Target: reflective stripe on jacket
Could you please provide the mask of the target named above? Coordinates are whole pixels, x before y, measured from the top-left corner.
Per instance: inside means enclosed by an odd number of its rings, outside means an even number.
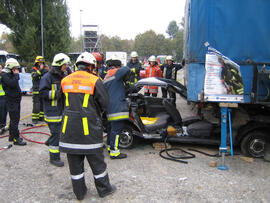
[[[162,77],[162,72],[159,66],[157,65],[151,66],[151,65],[147,67],[145,75],[147,76],[145,77]],[[158,87],[156,86],[144,86],[144,92],[147,93],[158,93]]]
[[[142,70],[141,63],[137,60],[134,64],[132,60],[130,60],[130,61],[127,65],[131,70],[131,72],[128,80],[128,84],[133,85],[140,79],[140,70]]]
[[[0,73],[0,96],[5,96],[5,92],[2,85],[2,73]]]
[[[41,78],[47,71],[43,69],[44,70],[39,70],[38,68],[34,66],[32,69],[32,70],[31,74],[33,87],[32,86],[33,90],[33,94],[39,94],[39,87]]]
[[[122,120],[129,119],[129,114],[128,105],[125,96],[125,86],[124,82],[125,78],[129,75],[130,71],[130,70],[127,66],[119,68],[114,67],[108,70],[107,74],[105,77],[104,82],[103,82],[108,91],[110,100],[109,106],[107,111],[107,115],[108,121]]]
[[[61,83],[62,90],[65,96],[63,120],[59,145],[61,152],[77,154],[88,154],[103,150],[103,130],[101,112],[106,110],[109,100],[107,91],[102,82],[98,77],[85,71],[81,71],[79,70],[64,78]]]
[[[63,77],[58,74],[54,73],[53,70],[51,70],[43,76],[40,81],[40,85],[39,90],[41,96],[43,100],[44,114],[44,120],[47,122],[60,122],[62,121],[63,103],[61,96],[61,86],[60,82]]]

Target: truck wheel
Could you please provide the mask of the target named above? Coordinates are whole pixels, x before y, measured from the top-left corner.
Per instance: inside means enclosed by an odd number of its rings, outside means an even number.
[[[132,134],[133,128],[131,126],[127,125],[123,128],[123,129],[121,133],[120,132],[119,143],[119,148],[128,149],[126,148],[131,148],[133,146],[134,142],[134,137],[133,132]]]
[[[241,147],[241,150],[244,155],[253,157],[257,158],[262,157],[264,156],[265,146],[266,141],[265,134],[259,131],[254,131],[249,133],[242,139],[240,147]]]

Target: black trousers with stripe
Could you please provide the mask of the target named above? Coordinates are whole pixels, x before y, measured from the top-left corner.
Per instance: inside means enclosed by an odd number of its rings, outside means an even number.
[[[85,193],[87,188],[86,188],[84,175],[82,175],[84,172],[84,159],[86,158],[92,170],[94,176],[95,184],[98,194],[104,194],[112,190],[108,175],[106,171],[107,166],[104,160],[104,156],[103,153],[97,153],[95,154],[89,154],[85,155],[75,154],[67,154],[67,158],[68,160],[70,173],[72,177],[77,176],[79,177],[77,178],[72,178],[72,181],[73,191],[78,199],[82,197]]]
[[[37,120],[35,121],[42,120],[43,120],[44,114],[40,112],[43,112],[43,101],[39,94],[33,94],[33,98],[32,96],[33,102],[32,117],[32,121]]]

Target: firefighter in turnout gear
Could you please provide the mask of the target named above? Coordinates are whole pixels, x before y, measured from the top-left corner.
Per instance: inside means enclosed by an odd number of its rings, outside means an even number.
[[[39,121],[43,121],[44,118],[43,105],[42,99],[39,94],[39,86],[41,78],[47,71],[44,67],[45,65],[45,61],[43,57],[44,56],[37,56],[35,60],[35,63],[33,68],[32,69],[31,77],[32,75],[33,92],[33,103],[32,118],[32,122],[35,124],[39,123],[37,122]]]
[[[147,67],[145,75],[146,75],[146,79],[148,77],[162,77],[162,72],[159,66],[157,64],[156,59],[157,58],[153,55],[149,57],[149,59],[150,65]],[[157,97],[158,91],[158,87],[156,86],[145,86],[144,89],[144,93],[146,96],[150,96],[152,94],[153,97]]]
[[[181,69],[183,67],[179,64],[175,64],[173,63],[174,61],[172,56],[170,55],[169,54],[166,58],[166,64],[161,66],[162,74],[163,74],[163,78],[175,80],[176,82],[177,78],[177,71]],[[176,96],[175,92],[169,91],[169,95],[173,100],[174,105],[176,101]],[[162,88],[162,96],[163,98],[167,98],[167,93],[168,91],[166,89]]]
[[[4,71],[3,69],[2,82],[3,88],[5,92],[6,98],[6,104],[7,110],[9,114],[10,119],[9,136],[9,141],[13,141],[14,145],[18,145],[22,146],[26,145],[26,144],[20,136],[20,133],[18,127],[20,118],[21,100],[22,96],[21,95],[21,90],[19,84],[19,71],[20,65],[17,60],[13,58],[9,58],[6,62],[5,67]]]
[[[78,200],[82,200],[84,197],[87,191],[84,174],[84,159],[86,158],[92,170],[97,191],[100,197],[104,197],[112,193],[116,190],[115,186],[110,184],[108,174],[106,170],[106,164],[104,160],[103,147],[103,130],[101,113],[105,111],[108,105],[109,100],[108,93],[101,80],[97,75],[92,73],[96,67],[96,60],[94,56],[88,52],[84,52],[77,58],[76,65],[79,70],[64,78],[61,83],[62,89],[65,96],[63,121],[59,145],[61,152],[67,153],[67,157],[72,181],[73,190]]]
[[[1,135],[5,132],[6,128],[5,129],[6,125],[7,112],[6,105],[6,99],[5,92],[2,85],[2,74],[3,76],[2,70],[2,66],[0,63],[0,135]]]
[[[136,51],[132,51],[134,52],[131,52],[131,59],[127,65],[131,70],[129,78],[127,82],[127,84],[131,87],[140,79],[140,75],[139,75],[141,70],[142,70],[141,64],[138,59],[138,55]]]
[[[60,160],[59,142],[59,138],[61,129],[61,125],[63,108],[63,101],[61,95],[62,95],[61,88],[61,80],[64,78],[66,70],[70,61],[69,57],[66,54],[60,53],[55,55],[52,63],[52,67],[49,72],[44,75],[41,79],[39,88],[40,94],[43,100],[44,108],[44,119],[47,123],[50,130],[51,135],[45,143],[49,147],[50,163],[58,167],[62,167],[65,163]]]
[[[221,78],[224,85],[227,91],[227,94],[239,95],[243,95],[244,91],[243,87],[243,83],[241,75],[239,72],[239,71],[235,64],[234,64],[228,60],[224,59],[221,57],[219,57],[219,61],[222,65]]]
[[[110,100],[109,106],[107,112],[107,118],[109,123],[108,126],[108,134],[107,138],[108,150],[110,153],[110,159],[120,159],[125,158],[128,156],[120,151],[118,147],[119,141],[119,136],[125,124],[125,120],[129,119],[129,113],[128,106],[127,102],[125,98],[125,86],[124,84],[128,77],[130,73],[130,69],[127,67],[121,67],[121,61],[117,57],[113,57],[106,62],[110,67],[106,76],[105,75],[104,84],[108,91]]]

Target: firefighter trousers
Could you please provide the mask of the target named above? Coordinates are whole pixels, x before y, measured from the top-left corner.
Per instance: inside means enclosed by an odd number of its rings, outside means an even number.
[[[0,129],[4,128],[6,125],[7,110],[6,107],[6,100],[5,96],[0,96]]]
[[[52,157],[57,160],[60,159],[59,144],[60,134],[61,126],[61,122],[48,122],[48,126],[50,130],[51,135],[45,143],[48,147],[49,145],[49,151]]]
[[[118,147],[119,143],[119,137],[122,130],[124,126],[124,121],[122,120],[115,120],[117,121],[113,121],[109,122],[109,130],[107,139],[107,143],[110,147],[110,156],[118,156],[120,153],[120,151]]]
[[[15,139],[19,138],[19,131],[18,127],[20,118],[20,111],[21,105],[20,107],[21,99],[18,99],[14,100],[10,99],[11,100],[7,100],[6,104],[7,110],[9,114],[10,120],[9,135],[9,139],[11,142],[14,138]]]
[[[33,94],[33,102],[32,117],[32,121],[39,121],[37,120],[43,121],[44,117],[43,106],[43,101],[39,94]]]
[[[107,174],[106,167],[107,167],[105,162],[103,153],[96,153],[94,154],[88,154],[84,155],[80,154],[67,154],[68,163],[72,181],[73,191],[78,199],[82,199],[85,194],[87,189],[86,187],[84,173],[84,160],[86,156],[86,158],[91,168],[94,178],[96,188],[99,195],[102,195],[107,193],[111,191],[112,189],[109,179],[108,172]]]

